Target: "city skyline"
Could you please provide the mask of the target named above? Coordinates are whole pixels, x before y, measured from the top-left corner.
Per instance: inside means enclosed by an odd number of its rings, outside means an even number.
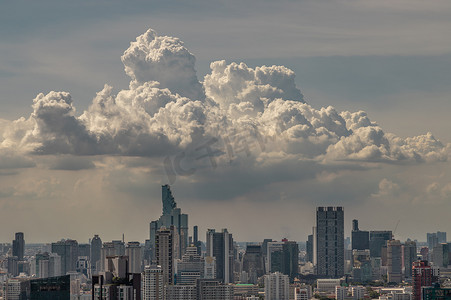
[[[315,223],[314,210],[321,206],[344,206],[345,236],[351,236],[351,220],[358,218],[362,231],[395,231],[395,238],[424,240],[428,232],[451,231],[448,213],[451,207],[451,135],[447,119],[450,108],[451,44],[448,38],[450,3],[436,0],[429,2],[403,0],[358,2],[335,0],[327,4],[309,0],[275,4],[252,1],[253,9],[246,8],[238,1],[210,3],[198,0],[182,5],[150,1],[134,5],[81,3],[79,7],[48,0],[38,5],[21,1],[5,4],[0,23],[4,35],[0,47],[0,217],[7,226],[0,227],[0,241],[12,241],[14,232],[24,232],[27,243],[48,242],[68,238],[83,242],[97,234],[105,241],[120,239],[124,233],[127,240],[143,242],[149,235],[149,223],[161,215],[160,186],[170,184],[179,207],[190,217],[189,236],[193,225],[199,225],[200,241],[208,228],[227,228],[236,241],[260,241],[266,238],[306,241]]]

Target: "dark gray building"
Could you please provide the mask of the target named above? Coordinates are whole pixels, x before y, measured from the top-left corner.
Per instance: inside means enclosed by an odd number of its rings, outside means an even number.
[[[351,231],[352,242],[351,240],[352,246],[352,250],[363,250],[370,249],[369,246],[369,231],[365,231],[359,230],[358,221],[359,220],[353,220],[352,233]]]
[[[264,275],[264,258],[262,252],[262,246],[259,244],[251,244],[246,246],[246,251],[243,257],[243,271],[247,272],[249,277],[249,283],[256,284],[258,278]]]
[[[52,244],[52,253],[58,254],[61,258],[61,274],[65,276],[67,272],[72,271],[76,271],[78,256],[78,243],[76,240],[72,240],[68,239],[69,240],[62,240]]]
[[[369,245],[370,253],[371,257],[382,257],[382,248],[387,245],[386,244],[387,241],[392,239],[392,231],[370,231],[370,238]]]
[[[317,259],[316,270],[317,275],[333,278],[337,278],[344,275],[344,212],[343,207],[318,207],[316,213],[316,255]]]
[[[217,232],[213,229],[208,229],[206,239],[207,237],[207,249],[206,256],[216,257],[216,279],[217,279],[226,284],[234,282],[234,252],[235,252],[232,234],[228,233],[227,229],[223,229],[222,232]]]
[[[13,252],[13,256],[17,256],[18,260],[23,260],[24,254],[25,245],[24,236],[23,232],[18,232],[16,233],[15,234],[15,238],[12,243]]]
[[[313,262],[313,235],[309,235],[308,238],[308,240],[306,242],[306,261],[314,263]]]
[[[101,255],[102,241],[99,235],[95,235],[93,239],[91,241],[90,256],[91,266],[92,272],[93,274],[98,272],[100,268],[100,261]]]

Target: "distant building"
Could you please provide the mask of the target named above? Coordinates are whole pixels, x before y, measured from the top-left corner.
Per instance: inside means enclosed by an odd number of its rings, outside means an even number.
[[[170,188],[169,185],[162,185],[162,198],[163,210],[162,214],[159,219],[150,223],[150,246],[152,254],[152,258],[155,259],[156,235],[158,230],[162,227],[170,228],[170,226],[174,226],[177,235],[177,239],[175,242],[176,246],[174,255],[176,259],[180,259],[185,252],[185,250],[188,245],[188,214],[182,214],[181,209],[177,208],[177,204],[175,201]]]
[[[177,246],[175,243],[177,240],[176,230],[174,226],[170,228],[161,227],[157,232],[155,239],[155,247],[156,261],[158,266],[161,266],[163,279],[163,285],[174,284],[174,258],[175,260],[174,250]]]
[[[370,249],[369,246],[369,231],[365,231],[359,230],[358,221],[359,220],[353,220],[353,225],[351,234],[352,240],[352,250],[361,250]]]
[[[341,286],[336,286],[335,289],[335,296],[336,300],[345,300],[346,296],[347,298],[348,289],[347,287]]]
[[[125,251],[125,255],[129,257],[129,273],[141,273],[142,269],[142,248],[139,242],[128,242]]]
[[[412,296],[412,300],[422,300],[422,286],[431,286],[433,281],[433,272],[431,267],[428,263],[428,261],[414,261],[412,267],[412,289],[413,287]]]
[[[404,274],[405,278],[411,278],[412,276],[412,266],[413,262],[417,260],[417,251],[416,242],[412,241],[406,241],[402,246],[403,262],[404,270]]]
[[[193,246],[191,247],[187,247],[186,252],[182,257],[182,259],[177,262],[177,270],[176,285],[196,285],[197,279],[204,278],[204,261],[197,251],[197,247]]]
[[[234,289],[232,285],[222,284],[219,280],[211,279],[201,279],[197,281],[197,300],[234,300]]]
[[[51,277],[40,279],[34,279],[30,281],[30,300],[53,299],[70,299],[70,275],[63,275],[65,276]]]
[[[317,275],[325,276],[333,278],[337,278],[344,275],[344,212],[342,207],[318,207],[316,213],[316,261],[317,259],[316,269]]]
[[[394,282],[398,283],[402,282],[402,251],[401,244],[399,240],[391,240],[387,242],[387,253],[388,269],[387,273],[388,277],[388,282]]]
[[[18,232],[16,233],[15,234],[15,238],[12,243],[12,250],[13,248],[12,254],[17,257],[19,261],[24,259],[24,255],[25,243],[24,236],[23,232]]]
[[[216,279],[226,284],[234,282],[234,260],[235,262],[234,252],[235,252],[232,234],[227,231],[227,229],[223,229],[221,232],[217,232],[213,229],[208,229],[206,237],[207,249],[206,256],[215,257],[216,266],[215,267],[216,275]]]
[[[271,273],[264,276],[264,278],[265,300],[289,300],[289,276],[283,274],[279,272],[274,272],[276,273]]]
[[[145,266],[143,276],[143,300],[163,300],[164,291],[163,288],[164,287],[163,282],[163,272],[160,266],[154,266]]]
[[[61,275],[65,275],[71,271],[76,271],[78,256],[78,243],[76,240],[72,240],[68,239],[69,240],[64,240],[51,244],[51,252],[58,254],[61,258]]]
[[[257,244],[252,245],[250,244],[246,246],[246,251],[243,257],[243,265],[242,269],[249,275],[249,283],[256,284],[258,278],[264,275],[264,258],[262,252],[261,245]]]
[[[125,243],[122,241],[118,240],[114,240],[111,242],[104,242],[100,251],[100,266],[99,271],[104,273],[107,269],[106,261],[108,256],[124,256],[125,254]]]
[[[96,274],[100,269],[101,251],[102,245],[102,241],[100,237],[97,234],[92,238],[91,243],[90,252],[91,250],[90,257],[92,271],[92,274]]]
[[[370,231],[370,239],[369,244],[371,257],[382,257],[382,247],[385,246],[387,241],[392,239],[392,231]]]
[[[169,300],[196,300],[197,298],[197,286],[195,285],[169,285],[164,287],[164,299]]]

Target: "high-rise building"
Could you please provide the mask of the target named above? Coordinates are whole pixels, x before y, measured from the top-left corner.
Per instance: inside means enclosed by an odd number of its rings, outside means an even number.
[[[76,240],[72,240],[68,239],[69,240],[62,240],[55,243],[52,243],[51,248],[51,252],[58,254],[61,258],[61,275],[66,275],[66,273],[72,271],[76,271],[78,256],[78,243]]]
[[[385,246],[387,241],[392,239],[392,232],[390,231],[370,231],[370,238],[369,245],[370,253],[371,257],[382,257],[382,247]]]
[[[442,232],[438,231],[437,234],[438,243],[447,243],[447,234],[446,232]]]
[[[347,297],[348,289],[347,287],[341,286],[336,286],[335,289],[335,299],[338,300],[343,300]]]
[[[7,265],[8,273],[12,275],[14,277],[18,275],[19,275],[18,268],[18,257],[16,256],[9,256],[7,259]]]
[[[114,240],[111,242],[104,242],[101,249],[100,254],[100,266],[99,271],[102,272],[106,271],[108,266],[107,265],[107,258],[110,256],[124,256],[125,254],[125,243],[119,240]]]
[[[432,284],[433,272],[431,267],[428,263],[428,261],[414,261],[412,268],[412,278],[413,276],[412,284],[413,288],[412,295],[412,300],[422,300],[422,286],[431,286]]]
[[[308,235],[308,239],[306,243],[306,261],[314,263],[313,262],[313,235]]]
[[[289,300],[289,279],[288,275],[285,275],[279,272],[274,272],[276,273],[271,273],[264,276],[264,280],[265,300]]]
[[[226,284],[233,283],[234,279],[234,254],[235,252],[232,234],[228,233],[227,229],[223,229],[222,232],[217,232],[213,229],[208,229],[206,237],[207,247],[207,251],[206,256],[215,257],[216,265],[215,269],[216,273],[216,279]]]
[[[185,252],[185,250],[188,245],[188,214],[182,214],[180,208],[177,208],[177,204],[175,201],[170,188],[169,185],[162,185],[162,199],[163,209],[162,214],[159,219],[150,223],[150,245],[152,252],[152,258],[155,259],[155,240],[157,232],[163,226],[167,228],[174,225],[177,236],[177,242],[176,240],[177,248],[173,250],[175,250],[175,258],[180,259]]]
[[[171,226],[171,228],[161,227],[157,232],[155,239],[155,252],[157,265],[161,267],[163,279],[163,285],[174,284],[174,265],[173,267],[175,257],[174,254],[174,248],[176,248],[175,242],[177,238],[176,233],[174,226]]]
[[[164,298],[167,300],[196,300],[197,298],[197,287],[194,283],[194,285],[173,285],[165,286],[164,289]]]
[[[259,244],[250,244],[246,246],[246,251],[243,257],[242,264],[243,264],[242,269],[248,274],[249,278],[249,283],[256,284],[258,278],[264,275],[264,259],[262,254],[261,245]]]
[[[289,276],[290,280],[290,282],[293,282],[296,277],[298,277],[299,273],[299,249],[298,244],[294,241],[284,241],[283,247],[282,248],[283,258],[283,262],[282,273]]]
[[[91,243],[91,252],[90,256],[92,272],[93,274],[98,272],[100,269],[101,250],[102,246],[102,241],[99,236],[97,234],[92,238]]]
[[[413,262],[417,260],[417,251],[416,242],[414,241],[407,241],[402,245],[403,263],[404,275],[407,279],[412,277],[412,266]]]
[[[387,278],[388,282],[393,282],[400,283],[402,280],[402,251],[401,244],[399,240],[391,240],[387,242],[387,256],[388,268],[387,273],[388,277]]]
[[[156,266],[144,266],[143,293],[143,300],[163,300],[163,271],[160,266]]]
[[[202,244],[200,240],[198,238],[198,227],[197,225],[193,227],[193,243],[194,245],[197,249],[198,254],[200,255],[202,254],[201,245]]]
[[[177,274],[176,285],[196,285],[197,279],[204,278],[204,261],[201,256],[197,253],[197,249],[194,245],[190,247],[187,247],[185,254],[181,257],[183,258],[177,262]]]
[[[360,230],[359,231],[358,220],[353,220],[353,225],[351,234],[352,240],[352,250],[361,250],[370,249],[369,246],[369,232]]]
[[[142,267],[142,248],[139,242],[128,242],[125,251],[125,255],[129,257],[129,273],[141,273]]]
[[[12,252],[13,256],[17,256],[18,260],[23,260],[24,255],[25,243],[24,236],[23,232],[18,232],[16,233],[15,234],[15,238],[12,243],[13,252],[12,250]]]
[[[363,286],[354,286],[351,288],[352,294],[352,296],[354,300],[359,300],[364,299],[365,289]]]
[[[428,248],[431,250],[439,243],[437,235],[437,233],[427,233],[427,240]]]
[[[436,266],[440,268],[446,268],[448,267],[449,259],[449,247],[447,243],[440,243],[435,246],[432,250],[432,259],[431,259],[434,264],[434,266]]]
[[[367,282],[372,280],[373,276],[373,270],[370,256],[370,252],[367,248],[366,250],[353,250],[353,255],[352,259],[353,263],[352,276],[354,282]]]
[[[316,267],[316,271],[317,275],[325,276],[333,278],[337,278],[344,275],[344,214],[343,207],[318,207],[316,213],[316,258],[317,262]]]

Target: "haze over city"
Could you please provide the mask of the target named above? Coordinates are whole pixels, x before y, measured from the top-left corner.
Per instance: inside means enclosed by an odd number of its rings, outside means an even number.
[[[181,3],[175,1],[97,2],[64,3],[52,0],[35,2],[16,1],[2,4],[0,15],[0,186],[0,218],[5,226],[0,226],[0,241],[11,241],[15,232],[25,232],[27,243],[52,241],[69,238],[87,242],[96,232],[105,240],[122,239],[142,241],[149,238],[149,222],[161,216],[161,185],[170,184],[179,207],[190,216],[190,226],[197,225],[202,239],[208,228],[228,228],[236,241],[261,241],[265,238],[305,241],[315,223],[316,206],[344,206],[345,236],[349,236],[352,219],[359,219],[361,229],[396,230],[395,237],[402,240],[409,238],[425,241],[426,232],[450,231],[451,166],[449,160],[451,147],[450,112],[451,41],[449,37],[451,2],[441,1],[270,1],[193,1]]]

